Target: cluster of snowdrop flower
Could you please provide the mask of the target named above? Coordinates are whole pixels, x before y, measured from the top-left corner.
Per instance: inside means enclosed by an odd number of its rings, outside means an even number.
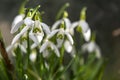
[[[74,32],[76,27],[80,28],[82,31],[82,32],[84,39],[87,43],[83,45],[83,50],[86,51],[91,52],[96,51],[97,57],[100,57],[100,51],[99,47],[94,43],[96,42],[92,42],[90,41],[91,35],[91,30],[87,22],[86,21],[85,14],[86,16],[86,8],[84,8],[81,12],[81,16],[80,20],[72,23],[71,22],[68,17],[68,13],[65,11],[64,10],[63,18],[59,20],[58,20],[51,26],[49,26],[40,19],[40,13],[37,9],[39,8],[39,5],[36,9],[28,11],[27,15],[23,14],[17,15],[14,20],[12,24],[11,32],[12,34],[16,34],[12,41],[10,46],[7,49],[7,51],[11,51],[14,52],[14,47],[15,49],[18,45],[19,47],[23,53],[27,53],[27,50],[28,46],[30,46],[31,53],[30,55],[30,59],[34,62],[37,54],[35,53],[34,49],[37,48],[39,49],[39,52],[43,54],[43,57],[47,57],[50,53],[50,50],[54,52],[58,58],[59,57],[61,56],[60,51],[59,51],[61,47],[64,47],[66,52],[71,53],[75,53],[74,46],[74,42],[75,44],[73,37],[75,35]],[[29,41],[29,45],[28,44]]]

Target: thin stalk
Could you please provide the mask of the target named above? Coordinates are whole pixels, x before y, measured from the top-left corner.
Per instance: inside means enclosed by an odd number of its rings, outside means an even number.
[[[32,13],[31,18],[33,18],[33,17],[37,11],[40,7],[40,5],[38,5],[34,10]]]
[[[64,4],[60,10],[59,9],[58,13],[56,17],[56,20],[58,20],[62,15],[67,7],[69,7],[69,5],[71,4],[67,3],[65,4]]]
[[[29,69],[27,69],[28,72],[38,80],[42,80],[41,77],[31,70]]]

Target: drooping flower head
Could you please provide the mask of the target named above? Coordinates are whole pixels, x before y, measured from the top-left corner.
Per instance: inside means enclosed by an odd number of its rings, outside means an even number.
[[[64,40],[67,39],[68,39],[68,40],[72,46],[74,43],[72,36],[70,32],[71,28],[71,21],[67,18],[68,16],[68,14],[65,10],[63,17],[64,18],[57,21],[53,24],[52,29],[53,30],[57,28],[59,28],[59,32],[57,34],[57,46],[59,49],[62,45],[63,43],[64,45]],[[67,49],[66,51],[68,51]],[[65,49],[66,49],[66,48],[65,47]]]
[[[86,21],[86,8],[83,8],[80,15],[80,20],[73,23],[71,27],[74,28],[78,27],[79,28],[82,30],[83,38],[84,36],[85,41],[89,41],[91,36],[91,29],[89,27],[88,23]]]

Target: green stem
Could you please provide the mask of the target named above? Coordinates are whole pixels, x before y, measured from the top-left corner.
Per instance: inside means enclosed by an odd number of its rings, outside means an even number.
[[[71,65],[73,63],[74,59],[73,57],[72,59],[69,63],[64,70],[63,74],[64,73],[65,73]]]
[[[28,72],[38,80],[42,80],[41,77],[31,70],[29,69],[27,69]]]
[[[31,18],[33,18],[33,17],[37,11],[40,7],[40,5],[38,5],[34,10],[31,15]]]
[[[58,13],[56,17],[56,20],[58,20],[62,15],[67,7],[69,7],[69,5],[71,4],[67,3],[65,4],[64,4],[60,10],[59,9]]]

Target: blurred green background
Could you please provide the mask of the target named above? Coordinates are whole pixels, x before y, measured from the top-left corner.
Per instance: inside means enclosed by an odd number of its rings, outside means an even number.
[[[91,29],[95,32],[97,37],[96,40],[97,43],[100,47],[102,51],[102,54],[105,59],[107,66],[106,64],[103,80],[120,80],[120,0],[29,0],[29,1],[26,6],[27,7],[35,7],[35,6],[40,4],[41,6],[40,11],[44,11],[45,12],[43,15],[43,21],[49,25],[51,26],[55,21],[55,18],[57,13],[62,6],[67,2],[71,3],[70,4],[70,6],[67,10],[69,14],[69,18],[70,18],[72,22],[75,21],[79,20],[80,9],[81,10],[85,5],[87,8],[87,21],[89,24]],[[23,0],[0,0],[0,28],[3,34],[6,45],[9,45],[11,41],[12,37],[12,36],[9,31],[10,31],[12,21],[14,18],[18,13],[19,8]]]

